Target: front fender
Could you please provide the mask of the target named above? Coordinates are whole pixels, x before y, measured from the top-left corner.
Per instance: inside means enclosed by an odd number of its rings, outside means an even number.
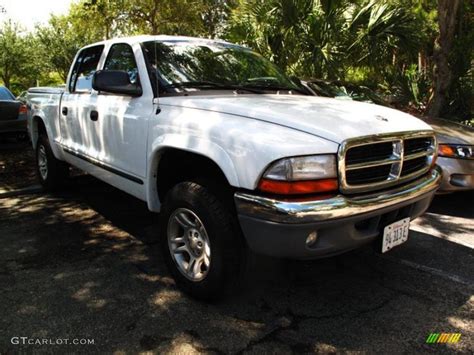
[[[147,175],[149,178],[147,184],[147,199],[149,209],[153,211],[159,211],[161,203],[160,203],[157,190],[157,178],[156,174],[161,154],[168,148],[173,148],[201,155],[210,159],[219,166],[227,179],[230,185],[239,187],[239,179],[232,160],[223,148],[214,142],[199,137],[191,136],[186,136],[179,134],[165,134],[154,141],[151,146],[151,154],[149,155],[147,167]]]

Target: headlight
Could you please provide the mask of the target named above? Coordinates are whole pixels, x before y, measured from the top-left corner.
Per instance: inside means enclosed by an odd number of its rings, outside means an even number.
[[[306,194],[333,191],[338,189],[336,155],[316,155],[314,156],[308,156],[288,158],[277,161],[268,168],[263,175],[259,183],[259,189],[264,192],[289,195],[294,194]]]
[[[445,157],[463,159],[474,159],[474,146],[470,145],[452,144],[439,144],[438,149],[438,155],[441,157]]]

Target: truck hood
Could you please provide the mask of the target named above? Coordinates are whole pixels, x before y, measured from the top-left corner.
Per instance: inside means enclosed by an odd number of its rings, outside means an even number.
[[[263,121],[302,131],[338,143],[350,138],[369,135],[417,130],[431,130],[430,126],[415,117],[397,110],[373,104],[353,101],[346,101],[320,97],[295,95],[234,95],[214,96],[190,96],[161,98],[159,104],[177,106],[230,114]]]

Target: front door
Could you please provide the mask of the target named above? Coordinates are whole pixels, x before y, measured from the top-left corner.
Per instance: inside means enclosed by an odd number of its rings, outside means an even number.
[[[114,169],[133,177],[144,178],[146,174],[146,159],[148,119],[152,116],[153,106],[153,97],[149,97],[145,94],[139,97],[134,97],[100,92],[96,97],[94,109],[97,113],[97,119],[94,123],[93,137],[94,157],[106,165]],[[131,83],[135,83],[140,80],[137,64],[133,49],[129,44],[117,43],[111,46],[104,64],[103,70],[116,70],[125,71],[129,74]]]

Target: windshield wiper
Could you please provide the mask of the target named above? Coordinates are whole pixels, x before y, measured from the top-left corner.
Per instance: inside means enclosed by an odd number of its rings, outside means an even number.
[[[293,88],[281,86],[263,85],[245,85],[245,88],[257,89],[260,90],[265,91],[263,90],[272,91],[287,91],[291,92],[292,91],[297,92],[304,95],[308,95],[308,92],[303,89],[299,88]]]
[[[238,90],[254,93],[260,94],[265,93],[261,89],[257,88],[249,88],[245,86],[238,85],[224,84],[217,83],[209,81],[189,81],[187,82],[181,82],[169,84],[164,86],[165,89],[170,88],[187,88],[210,89],[216,89],[227,90],[240,91]]]

